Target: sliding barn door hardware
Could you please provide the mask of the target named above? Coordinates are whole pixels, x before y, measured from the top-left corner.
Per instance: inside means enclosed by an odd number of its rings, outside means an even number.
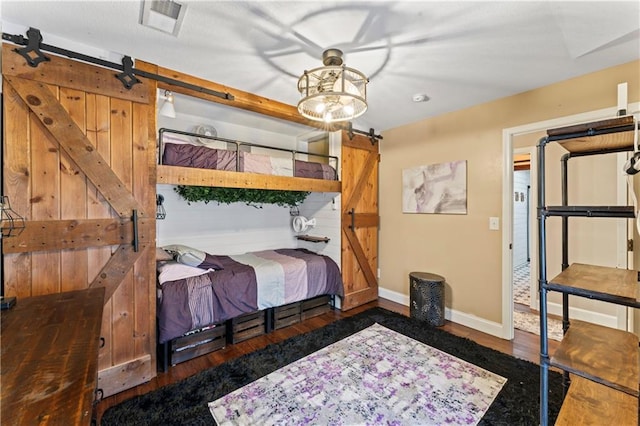
[[[369,139],[372,145],[376,145],[374,144],[384,138],[380,135],[375,134],[375,130],[371,127],[368,132],[352,128],[354,127],[351,121],[348,124],[347,134],[350,140],[354,139],[353,138],[355,133],[361,134],[369,137]]]
[[[42,37],[38,29],[30,28],[27,32],[28,39],[26,41],[21,35],[16,37],[18,37],[20,42],[13,42],[17,44],[23,44],[27,47],[13,49],[14,51],[23,56],[28,64],[32,67],[37,67],[39,63],[51,60],[40,51],[40,48]],[[5,38],[3,32],[3,40]]]
[[[36,67],[42,62],[51,60],[41,52],[45,51],[118,71],[120,72],[114,76],[121,81],[124,87],[130,90],[134,85],[140,83],[138,76],[161,82],[232,101],[235,97],[229,93],[225,93],[202,87],[175,79],[133,68],[133,59],[129,56],[124,56],[121,64],[86,55],[73,51],[42,43],[43,38],[39,29],[30,27],[27,33],[27,38],[21,35],[15,35],[2,32],[2,39],[18,45],[27,46],[23,48],[13,50],[24,57],[27,63],[32,67]],[[369,132],[353,128],[353,124],[349,121],[347,131],[349,138],[353,139],[355,132],[369,137],[372,145],[384,138],[380,135],[375,133],[374,129],[370,127]]]
[[[124,56],[121,64],[93,57],[69,50],[42,43],[43,38],[39,29],[33,28],[28,29],[26,38],[21,35],[15,35],[2,32],[2,39],[18,45],[27,46],[23,48],[13,50],[24,57],[27,63],[32,67],[36,67],[42,62],[50,60],[41,51],[45,51],[85,62],[120,71],[120,73],[115,75],[123,84],[125,88],[130,89],[136,84],[140,82],[136,76],[147,78],[158,81],[228,100],[234,100],[234,96],[229,93],[225,93],[198,86],[178,80],[137,69],[133,67],[133,59],[129,56]]]
[[[142,83],[134,74],[133,61],[130,56],[126,56],[122,58],[122,63],[123,71],[115,76],[120,80],[126,89],[130,90],[135,84]]]

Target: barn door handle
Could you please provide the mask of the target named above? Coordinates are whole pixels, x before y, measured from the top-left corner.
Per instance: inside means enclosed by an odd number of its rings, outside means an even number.
[[[136,209],[135,208],[132,212],[133,232],[133,238],[134,236],[133,243],[134,251],[137,252],[139,251],[139,247],[138,226],[138,214]]]
[[[348,214],[351,215],[351,225],[348,227],[353,231],[355,231],[355,210],[353,207],[349,212],[348,210]]]

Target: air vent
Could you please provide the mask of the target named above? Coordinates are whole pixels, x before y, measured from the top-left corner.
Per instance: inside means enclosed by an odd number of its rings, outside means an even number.
[[[177,36],[185,14],[186,6],[171,0],[143,0],[142,3],[140,23],[145,26],[167,33]]]

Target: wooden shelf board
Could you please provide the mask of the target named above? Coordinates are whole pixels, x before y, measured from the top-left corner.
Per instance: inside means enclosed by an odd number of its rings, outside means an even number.
[[[640,284],[638,280],[638,271],[609,267],[574,263],[546,284],[547,289],[599,300],[635,307],[640,307]]]
[[[341,192],[341,181],[294,177],[266,175],[251,173],[203,169],[175,166],[157,165],[157,184],[168,184],[194,186],[209,186],[235,188],[248,188],[272,190],[283,190],[317,192]]]
[[[572,153],[599,152],[613,151],[617,150],[626,149],[632,150],[634,133],[633,128],[634,123],[632,116],[624,116],[600,121],[553,129],[549,129],[547,133],[551,141],[556,141],[562,145],[566,150]],[[602,131],[604,130],[612,133],[589,135],[589,131]],[[569,137],[575,135],[577,137]]]
[[[555,424],[557,426],[592,425],[638,425],[638,399],[630,395],[574,375]]]
[[[562,340],[558,348],[551,359],[550,365],[629,394],[638,397],[639,358],[638,347],[638,337],[632,333],[598,325],[580,322],[572,324]]]

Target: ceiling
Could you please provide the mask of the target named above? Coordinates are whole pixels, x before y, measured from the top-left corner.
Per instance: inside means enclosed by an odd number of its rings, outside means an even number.
[[[140,25],[141,1],[15,1],[1,0],[3,32],[26,35],[27,27],[39,28],[46,43],[117,62],[125,55],[279,101],[294,105],[298,103],[297,80],[304,70],[321,66],[322,52],[329,47],[343,50],[346,65],[363,71],[371,79],[368,88],[369,110],[353,123],[356,128],[380,131],[529,90],[640,58],[640,1],[587,1],[489,2],[419,1],[369,2],[355,1],[181,1],[187,6],[184,20],[177,37]],[[203,107],[178,98],[175,107],[180,112]],[[429,102],[412,102],[415,94],[426,94]]]

